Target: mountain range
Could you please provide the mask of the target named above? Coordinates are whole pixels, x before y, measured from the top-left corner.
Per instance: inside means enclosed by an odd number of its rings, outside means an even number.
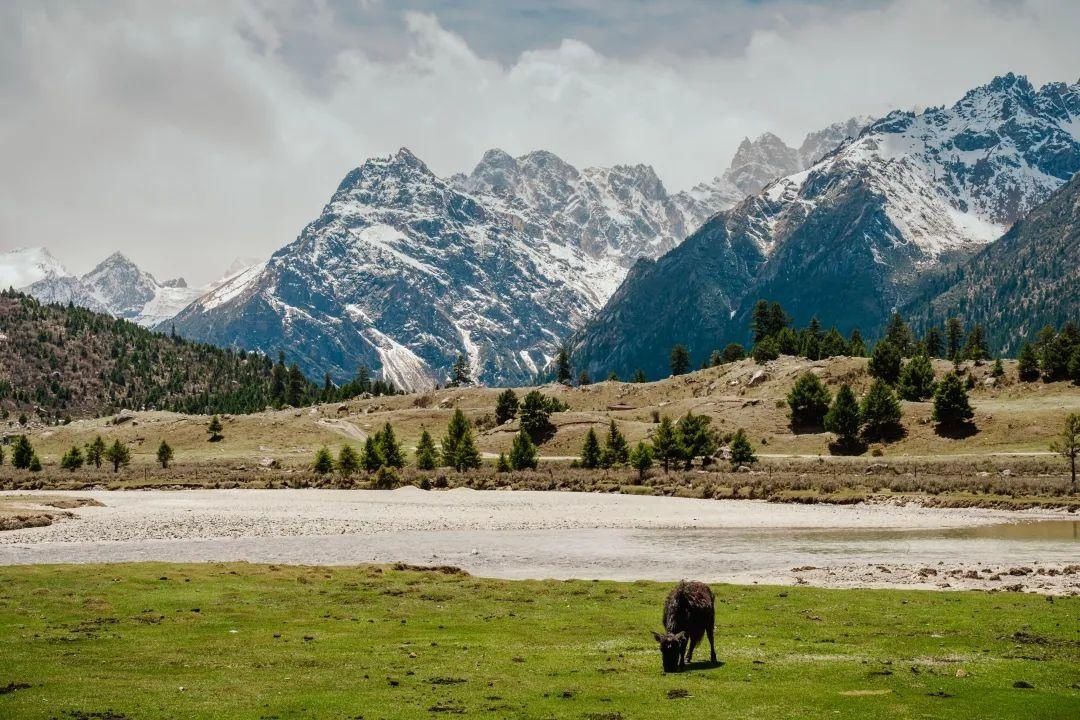
[[[697,361],[726,342],[746,342],[750,309],[759,298],[779,301],[800,325],[814,317],[847,333],[856,327],[873,337],[891,312],[913,302],[938,273],[962,264],[1062,186],[1080,169],[1080,84],[1051,83],[1037,90],[1024,77],[1007,74],[969,92],[949,108],[935,107],[920,113],[894,111],[807,168],[774,181],[729,210],[712,217],[687,240],[658,260],[639,259],[618,291],[571,341],[575,363],[595,375],[614,370],[622,376],[639,368],[652,376],[667,373],[667,350],[677,343],[686,344]]]
[[[267,351],[284,350],[309,373],[326,372],[339,381],[351,376],[361,364],[377,368],[398,387],[423,389],[445,381],[458,355],[466,357],[475,381],[492,384],[526,383],[542,374],[563,341],[578,329],[609,299],[637,259],[661,257],[709,217],[742,198],[743,190],[668,192],[652,168],[643,164],[579,169],[550,152],[536,151],[516,158],[498,149],[487,151],[471,173],[441,178],[404,147],[392,157],[370,159],[347,175],[319,217],[305,228],[296,241],[276,252],[268,262],[194,302],[168,323],[185,337]],[[796,153],[771,136],[762,136],[732,162],[734,173],[755,159],[757,172],[782,160],[772,156]],[[852,122],[824,132],[840,134]]]

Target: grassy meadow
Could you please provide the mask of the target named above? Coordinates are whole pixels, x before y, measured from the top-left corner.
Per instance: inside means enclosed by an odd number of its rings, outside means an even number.
[[[638,719],[695,716],[726,718],[1075,718],[1080,716],[1080,598],[1051,598],[1022,594],[716,586],[718,666],[696,662],[688,672],[665,676],[650,630],[658,628],[667,584],[570,581],[496,581],[454,574],[373,567],[131,564],[133,565],[0,567],[0,718],[363,718],[367,720],[428,717]]]

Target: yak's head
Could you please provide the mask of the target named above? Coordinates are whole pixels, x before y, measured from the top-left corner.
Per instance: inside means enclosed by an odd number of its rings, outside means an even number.
[[[669,632],[664,634],[653,632],[654,637],[659,644],[662,657],[663,668],[665,672],[677,672],[680,668],[681,660],[686,639],[685,633],[681,632],[674,634]]]

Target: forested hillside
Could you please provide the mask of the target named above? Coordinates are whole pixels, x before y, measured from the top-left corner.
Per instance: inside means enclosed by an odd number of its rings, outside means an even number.
[[[334,401],[366,392],[378,394],[394,391],[382,381],[373,381],[362,367],[355,380],[341,386],[310,381],[295,366],[287,367],[282,356],[276,362],[265,355],[219,348],[148,330],[130,322],[72,306],[44,305],[31,297],[10,291],[0,292],[0,414],[5,418],[36,417],[45,422],[113,413],[124,408],[151,408],[193,413],[241,413],[259,411],[268,406],[301,405],[316,401]]]

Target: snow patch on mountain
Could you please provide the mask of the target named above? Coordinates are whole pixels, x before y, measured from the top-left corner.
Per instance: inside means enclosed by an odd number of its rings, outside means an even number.
[[[6,289],[10,288],[21,289],[48,278],[70,277],[71,275],[60,262],[45,249],[39,247],[35,248],[17,248],[0,255],[0,288]]]

